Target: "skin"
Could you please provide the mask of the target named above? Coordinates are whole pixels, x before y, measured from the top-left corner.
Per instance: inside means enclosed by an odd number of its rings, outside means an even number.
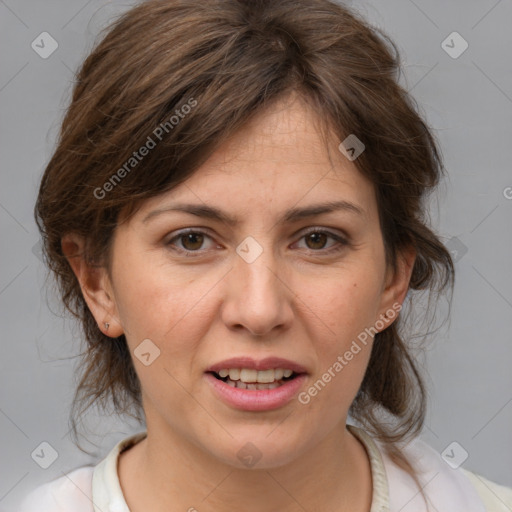
[[[251,355],[257,360],[273,354],[296,361],[308,369],[307,381],[301,391],[307,390],[350,346],[354,339],[406,296],[415,253],[401,253],[396,274],[386,267],[374,187],[337,148],[339,141],[329,141],[330,155],[315,127],[315,114],[293,95],[257,117],[221,147],[188,180],[171,191],[146,201],[138,212],[115,229],[110,277],[104,268],[90,268],[76,254],[83,246],[83,240],[70,233],[61,244],[82,286],[83,294],[102,331],[109,321],[108,336],[125,334],[142,386],[148,437],[120,456],[118,471],[123,492],[131,512],[191,510],[223,512],[238,507],[250,512],[263,510],[293,512],[315,510],[369,512],[372,498],[372,482],[369,459],[363,446],[346,428],[347,412],[360,387],[369,359],[373,339],[305,406],[296,399],[274,411],[250,412],[234,409],[215,397],[203,375],[208,365],[236,355]],[[309,217],[290,224],[278,220],[286,209],[342,199],[356,204],[365,212],[360,216],[341,210]],[[168,212],[142,221],[151,212],[179,202],[215,206],[239,220],[236,226],[182,212]],[[147,337],[162,351],[148,367],[132,355],[135,348]],[[253,263],[247,263],[235,250],[248,235],[254,238],[264,251]],[[257,464],[248,470],[238,458],[237,451],[250,441],[263,455]],[[176,231],[191,227],[208,231],[203,240],[176,236]],[[320,230],[348,237],[349,245],[343,245]],[[306,236],[306,228],[318,228],[316,237]],[[184,255],[184,248],[197,251],[195,256]]]

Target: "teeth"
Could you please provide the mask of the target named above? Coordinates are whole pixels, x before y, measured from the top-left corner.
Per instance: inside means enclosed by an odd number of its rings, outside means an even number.
[[[274,389],[280,386],[279,382],[274,382],[266,384],[267,383],[245,383],[239,380],[234,382],[229,379],[226,383],[232,387],[235,387],[240,389],[255,390],[263,390]]]
[[[229,369],[229,378],[234,381],[236,381],[240,379],[240,370],[238,369]]]
[[[240,379],[241,381],[246,383],[253,382],[257,382],[258,378],[258,371],[253,369],[241,369],[240,372]]]
[[[262,371],[258,371],[254,369],[238,368],[232,369],[221,369],[217,374],[222,378],[229,377],[229,381],[235,381],[238,388],[238,383],[261,384],[270,384],[280,380],[284,377],[288,378],[293,374],[293,370],[280,368],[276,369],[270,369]],[[246,389],[258,389],[258,388],[247,387]]]
[[[275,370],[271,369],[267,369],[269,370],[261,371],[257,372],[256,380],[260,383],[269,383],[274,382],[275,378]]]

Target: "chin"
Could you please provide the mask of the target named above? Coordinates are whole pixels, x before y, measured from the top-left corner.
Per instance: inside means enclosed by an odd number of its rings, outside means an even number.
[[[247,469],[258,470],[279,468],[293,462],[304,449],[303,442],[304,438],[291,436],[284,430],[278,432],[279,427],[262,427],[249,429],[245,426],[242,433],[238,435],[232,431],[233,437],[223,444],[218,444],[214,447],[209,447],[211,455],[228,465],[240,469]]]

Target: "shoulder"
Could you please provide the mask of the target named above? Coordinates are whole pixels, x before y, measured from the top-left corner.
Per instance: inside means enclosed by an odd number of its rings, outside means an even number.
[[[504,486],[489,480],[478,474],[465,469],[462,470],[466,477],[470,480],[486,507],[486,512],[508,512],[512,511],[512,488]]]
[[[512,489],[499,485],[460,467],[452,467],[441,455],[438,451],[418,437],[403,446],[402,450],[412,465],[416,468],[418,477],[426,493],[429,504],[433,504],[433,510],[464,510],[468,512],[510,512],[512,508]],[[389,482],[391,510],[400,510],[404,512],[423,510],[425,506],[418,488],[410,475],[391,461],[387,456],[383,456]]]
[[[74,470],[63,476],[57,479],[37,487],[28,494],[23,501],[18,512],[68,512],[71,510],[74,512],[93,512],[92,495],[92,479],[94,467],[90,466],[85,466]]]
[[[128,512],[128,508],[125,502],[120,485],[117,472],[117,465],[119,453],[127,449],[141,440],[146,436],[148,432],[141,432],[119,441],[104,459],[94,466],[84,466],[74,470],[57,479],[40,486],[27,495],[17,512],[93,512],[98,509],[105,512],[111,508]]]

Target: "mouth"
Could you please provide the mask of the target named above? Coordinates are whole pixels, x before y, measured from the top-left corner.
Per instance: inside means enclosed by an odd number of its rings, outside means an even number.
[[[212,371],[208,372],[217,379],[225,383],[230,387],[247,390],[269,390],[277,388],[296,378],[305,372],[299,373],[287,368],[279,368],[260,371],[248,368],[227,368],[217,371]]]
[[[306,383],[309,374],[305,366],[291,360],[272,356],[258,361],[250,356],[240,356],[220,361],[205,369],[205,379],[216,398],[233,408],[246,411],[260,412],[278,409],[289,404],[300,390]]]
[[[225,361],[207,369],[205,373],[206,382],[210,385],[215,396],[229,406],[240,410],[258,412],[274,410],[285,406],[291,402],[306,382],[308,374],[302,366],[289,361],[278,359],[261,361],[234,359],[229,362]]]

